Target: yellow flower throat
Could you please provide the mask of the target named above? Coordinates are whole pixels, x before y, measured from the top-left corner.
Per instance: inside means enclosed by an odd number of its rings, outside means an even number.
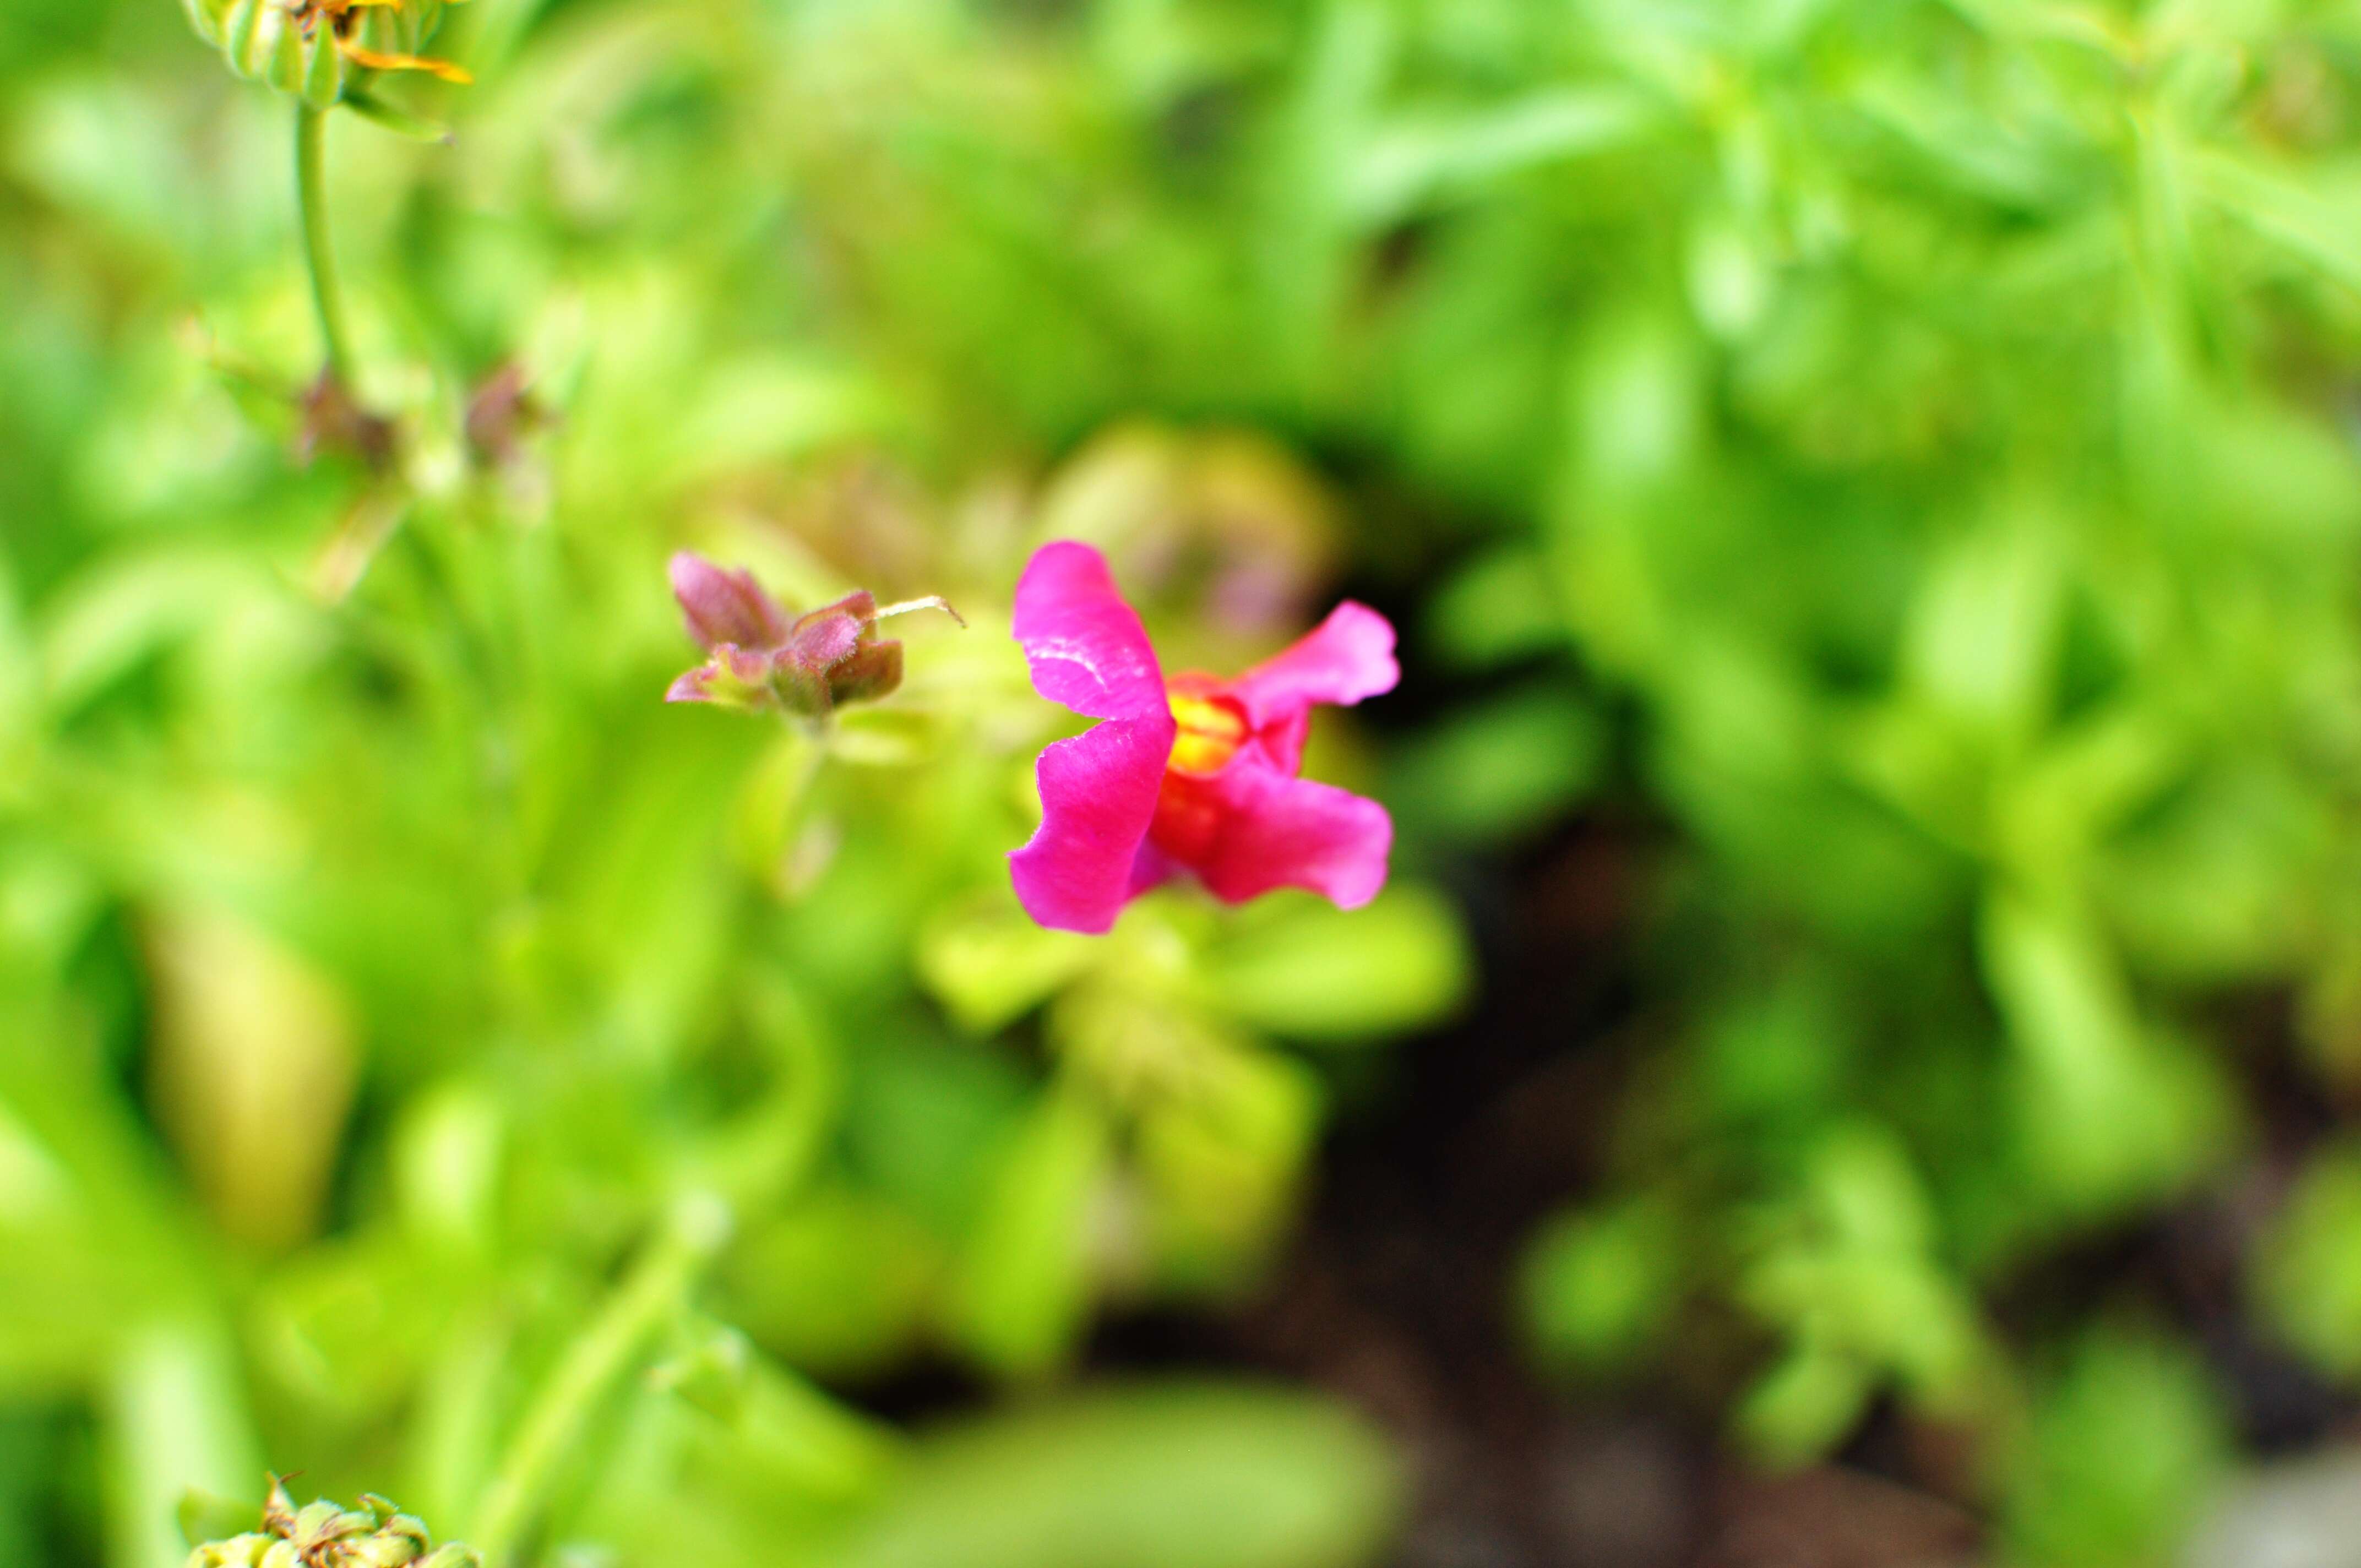
[[[1237,703],[1228,697],[1168,687],[1168,702],[1178,729],[1168,760],[1168,770],[1189,773],[1209,774],[1219,772],[1235,753],[1249,733],[1246,714]]]

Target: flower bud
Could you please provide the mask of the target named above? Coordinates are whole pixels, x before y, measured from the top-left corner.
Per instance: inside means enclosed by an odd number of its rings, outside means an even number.
[[[903,645],[876,636],[880,620],[920,609],[936,609],[966,624],[946,601],[936,596],[881,608],[865,589],[793,619],[744,570],[727,571],[692,554],[681,553],[671,563],[671,582],[690,633],[708,653],[706,663],[678,677],[665,696],[669,702],[704,702],[745,708],[768,707],[815,719],[849,702],[876,700],[898,688],[903,675]]]
[[[263,1530],[195,1547],[185,1568],[481,1568],[479,1555],[456,1542],[434,1551],[426,1526],[383,1497],[366,1494],[358,1508],[347,1510],[323,1500],[297,1508],[276,1477],[264,1509]]]
[[[448,80],[467,80],[458,67],[418,54],[440,23],[445,0],[181,0],[195,31],[222,52],[235,72],[299,97],[314,109],[324,109],[335,104],[356,71],[423,70]]]
[[[338,1568],[406,1568],[423,1554],[423,1542],[414,1537],[380,1531],[366,1538],[344,1543]]]
[[[287,1535],[302,1552],[313,1552],[322,1546],[368,1533],[374,1527],[375,1520],[366,1513],[349,1512],[326,1500],[316,1500],[298,1510]]]
[[[258,1568],[267,1549],[272,1544],[272,1538],[261,1534],[248,1533],[196,1547],[186,1568]]]

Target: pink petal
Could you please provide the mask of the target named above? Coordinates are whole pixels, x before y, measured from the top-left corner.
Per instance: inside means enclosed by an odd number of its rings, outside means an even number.
[[[1310,721],[1308,710],[1299,709],[1282,714],[1257,732],[1254,740],[1281,773],[1292,775],[1299,772]]]
[[[776,700],[771,682],[775,670],[771,653],[742,649],[728,642],[714,645],[706,663],[679,675],[664,694],[666,702],[709,702],[741,707],[763,705]],[[796,672],[785,670],[791,677]]]
[[[1227,813],[1209,855],[1195,869],[1209,890],[1225,902],[1241,903],[1281,886],[1301,888],[1324,895],[1342,909],[1358,908],[1371,901],[1386,882],[1392,833],[1391,819],[1382,805],[1333,786],[1291,777],[1244,757],[1213,781]]]
[[[807,615],[796,623],[787,641],[787,655],[795,663],[817,676],[824,674],[852,654],[865,627],[850,614],[830,610]]]
[[[1314,704],[1350,705],[1393,689],[1399,679],[1394,630],[1382,614],[1349,599],[1338,605],[1320,626],[1288,649],[1243,674],[1231,685],[1230,693],[1241,702],[1257,730],[1286,719]]]
[[[1134,869],[1150,822],[1177,726],[1159,698],[1156,712],[1136,718],[1110,719],[1082,735],[1049,746],[1037,762],[1037,780],[1044,811],[1042,823],[1027,844],[1010,854],[1012,878],[1021,905],[1043,927],[1096,934],[1108,930],[1131,895]]]
[[[1016,589],[1012,631],[1026,652],[1035,689],[1044,697],[1093,718],[1129,718],[1158,715],[1169,716],[1161,669],[1138,618],[1119,595],[1101,553],[1078,542],[1060,541],[1044,545],[1033,554]]]
[[[786,640],[788,629],[785,614],[746,570],[728,571],[687,551],[673,555],[668,570],[672,589],[684,612],[690,634],[708,651],[721,643],[733,643],[744,648],[773,648]]]
[[[1181,868],[1151,840],[1143,839],[1134,861],[1126,891],[1126,902],[1158,887],[1178,875]]]

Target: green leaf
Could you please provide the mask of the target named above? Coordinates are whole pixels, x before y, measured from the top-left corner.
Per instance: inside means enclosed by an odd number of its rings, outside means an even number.
[[[850,1192],[825,1192],[753,1228],[733,1250],[724,1271],[725,1298],[733,1319],[789,1364],[815,1374],[841,1376],[880,1373],[917,1347],[939,1282],[942,1250],[916,1222],[892,1206]]]
[[[2350,290],[2361,290],[2361,225],[2344,192],[2333,200],[2305,187],[2300,180],[2251,156],[2224,151],[2208,151],[2192,159],[2199,188],[2219,209],[2312,269]]]
[[[2026,736],[2048,718],[2063,619],[2066,579],[2057,521],[2043,517],[2001,515],[1960,534],[1927,575],[1905,633],[1904,666],[1916,688],[1957,719],[2004,740]]]
[[[1859,1420],[1874,1387],[1870,1370],[1845,1353],[1807,1343],[1794,1350],[1750,1389],[1735,1410],[1734,1424],[1742,1440],[1761,1459],[1777,1465],[1798,1465],[1824,1453],[1838,1443]]]
[[[2257,1295],[2282,1334],[2315,1364],[2348,1381],[2361,1377],[2361,1150],[2347,1143],[2329,1148],[2311,1158],[2283,1209],[2274,1218],[2253,1266]]]
[[[928,990],[961,1027],[974,1034],[991,1034],[1042,1003],[1102,956],[1090,938],[1045,929],[1027,918],[1006,898],[994,897],[988,905],[947,912],[922,935],[917,955],[918,973]]]
[[[1306,899],[1272,903],[1239,926],[1205,960],[1202,978],[1210,1005],[1241,1022],[1305,1042],[1340,1044],[1380,1037],[1439,1022],[1461,1003],[1472,981],[1472,959],[1455,913],[1440,894],[1414,884],[1398,884],[1364,910],[1348,912]]]
[[[2059,906],[2007,893],[1987,899],[1982,925],[1983,962],[2018,1054],[2018,1107],[2026,1155],[2048,1201],[2068,1213],[2106,1212],[2172,1190],[2218,1160],[2227,1146],[2233,1112],[2218,1068],[2178,1040],[2146,1026],[2135,1012],[2116,962],[2088,927]]]
[[[1177,1289],[1219,1295],[1250,1282],[1281,1233],[1315,1140],[1323,1106],[1320,1085],[1304,1064],[1273,1051],[1201,1041],[1187,1055],[1187,1092],[1154,1100],[1141,1113],[1137,1156],[1140,1175],[1148,1187],[1148,1221],[1159,1278]]]
[[[455,139],[447,126],[413,114],[361,87],[348,82],[345,85],[339,102],[357,115],[386,130],[412,140],[449,145]]]
[[[986,1367],[1005,1376],[1028,1377],[1048,1373],[1067,1354],[1086,1321],[1094,1288],[1089,1214],[1108,1160],[1110,1130],[1099,1110],[1077,1092],[1053,1088],[1017,1128],[1003,1150],[952,1286],[950,1327],[960,1344]]]
[[[1662,1345],[1671,1326],[1685,1270],[1678,1216],[1664,1202],[1642,1197],[1561,1216],[1540,1232],[1525,1259],[1519,1286],[1526,1321],[1538,1348],[1548,1358],[1587,1370],[1609,1371],[1640,1359]]]
[[[1553,592],[1546,565],[1535,551],[1518,545],[1504,545],[1489,551],[1458,571],[1429,600],[1422,630],[1427,641],[1455,666],[1471,670],[1493,668],[1564,644],[1566,634],[1565,615]]]
[[[1468,114],[1400,114],[1374,135],[1353,168],[1347,200],[1361,225],[1381,227],[1439,198],[1466,196],[1506,176],[1543,164],[1630,147],[1658,132],[1668,120],[1651,98],[1627,86],[1606,85],[1556,89]]]
[[[1251,1387],[1173,1385],[1113,1388],[945,1431],[920,1444],[891,1504],[834,1559],[831,1568],[1348,1568],[1375,1561],[1402,1508],[1400,1469],[1384,1443],[1357,1419],[1323,1398]]]
[[[1398,803],[1406,832],[1423,831],[1456,839],[1497,840],[1542,828],[1561,817],[1596,784],[1607,761],[1608,739],[1603,725],[1587,703],[1559,689],[1541,688],[1494,698],[1453,716],[1404,751],[1388,793]]]
[[[2103,1326],[2088,1331],[2065,1369],[2036,1407],[2029,1441],[2019,1452],[2002,1533],[2013,1561],[2126,1568],[2169,1561],[2221,1478],[2229,1441],[2222,1398],[2200,1360],[2183,1346],[2136,1326]]]

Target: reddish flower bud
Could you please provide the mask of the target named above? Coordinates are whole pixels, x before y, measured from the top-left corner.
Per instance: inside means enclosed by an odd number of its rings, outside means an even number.
[[[739,707],[769,707],[813,718],[846,703],[874,700],[898,688],[903,672],[902,644],[876,636],[878,620],[919,608],[939,609],[965,624],[947,602],[935,597],[880,608],[871,593],[862,589],[792,620],[747,571],[728,571],[690,553],[673,557],[669,576],[691,635],[708,653],[706,663],[678,676],[665,696],[668,702],[701,701]]]

